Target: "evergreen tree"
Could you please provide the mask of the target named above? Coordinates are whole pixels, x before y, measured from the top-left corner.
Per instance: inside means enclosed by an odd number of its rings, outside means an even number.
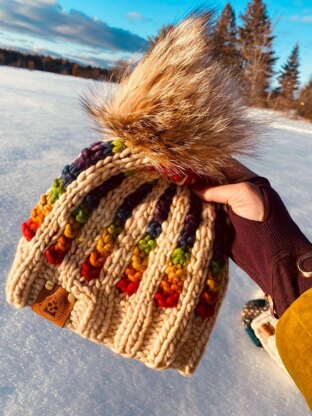
[[[299,85],[299,46],[297,43],[293,48],[291,53],[286,63],[283,65],[282,70],[278,78],[279,83],[279,87],[281,102],[282,106],[289,108],[293,106],[293,102],[295,98],[294,95],[298,89]]]
[[[274,73],[273,66],[276,60],[273,49],[272,44],[274,37],[272,34],[271,22],[267,13],[267,8],[262,0],[251,0],[248,4],[245,14],[241,15],[242,25],[239,29],[239,44],[240,50],[243,60],[243,72],[246,83],[246,88],[249,92],[251,104],[259,106],[265,106],[268,90],[270,83],[270,79]]]
[[[298,101],[298,114],[301,116],[309,119],[312,120],[312,77],[305,87],[304,86],[300,92],[300,93]]]
[[[215,44],[216,52],[222,59],[226,65],[232,66],[236,69],[241,69],[241,56],[238,49],[237,44],[237,30],[235,14],[233,9],[228,2],[223,10],[220,17],[215,26],[213,30],[212,37]]]

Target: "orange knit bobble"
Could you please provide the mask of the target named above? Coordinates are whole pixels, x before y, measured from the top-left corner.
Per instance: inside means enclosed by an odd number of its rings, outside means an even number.
[[[106,257],[104,256],[96,250],[94,250],[90,255],[89,260],[90,264],[95,267],[99,267],[103,265],[105,261]]]
[[[55,243],[55,248],[65,252],[66,251],[70,248],[70,240],[68,240],[65,236],[61,236],[57,241],[56,245]]]

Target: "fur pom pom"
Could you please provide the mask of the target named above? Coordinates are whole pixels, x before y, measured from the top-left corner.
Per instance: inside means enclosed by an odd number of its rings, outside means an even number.
[[[253,146],[253,139],[258,128],[247,114],[238,80],[215,56],[214,46],[208,36],[212,26],[213,12],[193,12],[178,24],[163,33],[153,47],[145,55],[130,74],[123,78],[108,100],[86,100],[85,105],[100,127],[109,137],[122,139],[133,152],[141,152],[150,159],[153,165],[159,170],[172,168],[181,172],[189,168],[198,174],[220,177],[220,169],[228,163],[230,157],[239,154],[248,154]]]

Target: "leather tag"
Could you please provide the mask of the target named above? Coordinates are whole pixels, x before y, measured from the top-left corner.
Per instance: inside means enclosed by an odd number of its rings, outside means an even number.
[[[43,287],[31,309],[36,313],[52,322],[59,327],[63,327],[73,308],[73,304],[68,301],[68,297],[69,293],[65,289],[60,286],[55,284],[54,288],[50,290],[45,287]]]

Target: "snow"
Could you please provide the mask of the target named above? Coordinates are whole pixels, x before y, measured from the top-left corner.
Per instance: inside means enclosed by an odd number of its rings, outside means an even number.
[[[0,100],[1,122],[0,138],[1,142],[0,165],[1,184],[0,193],[1,248],[0,252],[2,268],[0,313],[1,325],[0,350],[0,413],[6,416],[75,415],[105,416],[156,415],[262,416],[266,414],[282,416],[309,415],[305,401],[288,375],[274,363],[264,350],[256,348],[244,333],[240,321],[240,309],[244,302],[260,293],[257,287],[244,272],[231,263],[229,289],[205,355],[193,378],[185,378],[173,371],[156,372],[138,362],[121,358],[106,348],[92,343],[69,331],[60,329],[35,314],[29,309],[17,310],[5,302],[4,286],[20,234],[20,223],[26,219],[41,193],[45,192],[64,165],[72,160],[82,148],[96,140],[97,134],[81,108],[78,95],[95,86],[95,82],[52,74],[1,67],[0,72],[1,96]],[[262,112],[262,116],[270,118],[272,122],[267,132],[261,136],[261,157],[247,161],[248,166],[269,179],[284,200],[292,216],[308,237],[312,239],[311,198],[312,125],[306,122],[289,120],[273,113]]]

